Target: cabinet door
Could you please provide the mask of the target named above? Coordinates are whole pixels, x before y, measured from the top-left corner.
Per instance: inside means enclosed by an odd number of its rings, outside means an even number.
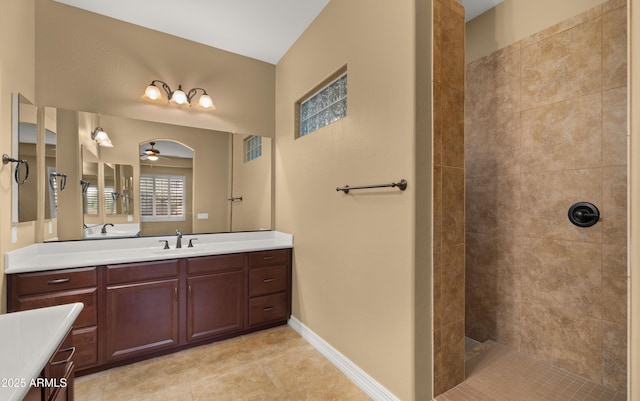
[[[173,279],[107,287],[106,294],[106,342],[107,360],[113,361],[172,347],[178,345],[179,304],[178,289],[178,279]]]
[[[245,283],[245,271],[240,270],[187,278],[188,289],[187,336],[189,342],[242,330],[244,326],[246,306]]]

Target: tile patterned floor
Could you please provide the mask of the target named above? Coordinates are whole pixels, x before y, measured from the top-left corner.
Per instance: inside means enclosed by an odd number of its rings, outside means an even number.
[[[585,379],[561,369],[552,366],[548,363],[536,360],[500,344],[496,345],[468,360],[466,364],[467,378],[463,383],[436,398],[437,401],[598,401],[602,400],[613,401],[626,401],[625,395],[600,385],[595,384]]]
[[[262,401],[335,401],[339,400],[362,401],[371,399],[325,358],[288,326],[276,328],[199,347],[75,379],[75,401]]]

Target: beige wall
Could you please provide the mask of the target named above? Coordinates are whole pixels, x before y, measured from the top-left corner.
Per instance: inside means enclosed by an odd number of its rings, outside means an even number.
[[[233,135],[233,196],[244,198],[241,202],[232,202],[232,231],[244,231],[264,229],[271,229],[271,211],[272,171],[271,167],[272,161],[272,138],[262,137],[262,156],[245,163],[244,140],[250,136],[240,135]]]
[[[88,113],[81,114],[74,111],[64,110],[57,110],[57,145],[56,164],[58,172],[67,174],[67,188],[63,191],[58,192],[57,223],[58,239],[81,239],[83,235],[82,227],[84,222],[83,217],[83,205],[80,185],[83,169],[83,161],[81,155],[82,148],[81,144],[80,131],[86,136],[88,128],[93,121],[82,123],[88,119],[94,120]],[[91,153],[96,154],[97,149],[93,149]]]
[[[34,0],[0,0],[0,153],[11,153],[11,93],[20,93],[33,101],[35,97],[35,31],[33,18],[34,8]],[[4,206],[0,210],[0,255],[7,251],[32,242],[35,234],[35,223],[18,224],[18,243],[11,244],[11,195],[12,165],[0,165],[0,204]],[[0,257],[0,311],[4,311],[6,307],[6,290],[4,280],[4,257]]]
[[[223,131],[274,136],[274,65],[251,59],[78,9],[50,0],[36,0],[36,32],[38,37],[36,78],[38,83],[36,105],[49,106]],[[215,111],[177,108],[145,102],[141,97],[147,85],[154,79],[164,80],[175,90],[180,83],[185,88],[202,87],[208,91],[217,107]]]
[[[414,140],[415,102],[415,1],[374,2],[363,0],[331,1],[276,66],[276,229],[295,234],[293,293],[293,315],[402,400],[414,400],[415,370],[414,250],[415,170]],[[294,139],[294,104],[303,95],[346,64],[348,76],[348,117],[301,138]],[[335,190],[336,186],[386,183],[406,178],[410,186],[404,193],[394,189],[353,192],[347,196]]]
[[[467,62],[473,61],[555,24],[559,23],[603,3],[606,0],[537,0],[533,1],[513,0],[505,0],[501,4],[467,23],[466,32],[466,39],[467,45],[466,56]]]
[[[415,53],[416,57],[415,78],[415,143],[413,151],[415,158],[415,191],[414,236],[415,272],[413,289],[414,295],[414,340],[415,344],[413,364],[415,368],[414,400],[428,400],[433,398],[434,360],[434,353],[432,337],[433,329],[433,303],[434,299],[433,282],[433,158],[433,66],[433,1],[415,1]]]
[[[626,10],[624,1],[611,0],[468,64],[465,117],[467,182],[466,333],[478,341],[495,340],[622,392],[626,390],[627,261],[626,256],[627,235],[626,58]],[[567,208],[579,201],[594,202],[601,212],[602,220],[592,228],[577,228],[567,220]]]

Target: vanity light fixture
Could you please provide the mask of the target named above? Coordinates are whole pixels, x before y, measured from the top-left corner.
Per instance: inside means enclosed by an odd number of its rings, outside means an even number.
[[[91,139],[97,142],[99,146],[106,147],[113,147],[113,146],[109,137],[107,133],[100,127],[96,127],[92,133],[91,134]]]
[[[162,94],[157,84],[160,84],[160,86],[166,93],[170,103],[172,103],[183,106],[191,106],[191,102],[199,90],[203,92],[198,101],[198,107],[202,109],[211,110],[215,110],[216,108],[211,98],[207,93],[205,89],[197,87],[185,92],[180,85],[179,85],[177,90],[173,91],[171,89],[166,83],[160,80],[153,80],[150,85],[146,88],[143,98],[155,102],[163,102]]]

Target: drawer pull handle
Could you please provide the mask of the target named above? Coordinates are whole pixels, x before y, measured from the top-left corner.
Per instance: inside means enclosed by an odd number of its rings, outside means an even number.
[[[266,312],[272,311],[276,309],[274,308],[276,307],[271,306],[263,308],[263,311]]]
[[[65,359],[58,361],[52,362],[51,361],[50,366],[65,364],[71,361],[75,353],[76,349],[75,347],[72,347],[58,351],[58,353],[69,353],[69,356]]]
[[[275,256],[265,256],[264,255],[263,260],[270,260],[275,259]]]
[[[46,283],[51,284],[59,284],[66,283],[70,281],[70,278],[62,278],[58,279],[50,280]]]
[[[275,278],[266,278],[268,279],[264,279],[263,282],[264,283],[269,283],[275,281]]]

